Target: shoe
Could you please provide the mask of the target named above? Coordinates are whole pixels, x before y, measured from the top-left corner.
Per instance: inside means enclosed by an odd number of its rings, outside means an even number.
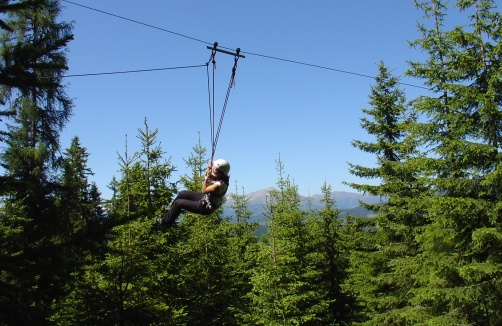
[[[160,218],[155,218],[154,220],[154,224],[159,226],[163,224],[163,220]]]
[[[158,230],[162,229],[162,225],[158,223],[159,222],[156,220],[160,220],[156,218],[154,219],[153,220],[151,224],[151,228],[154,230]]]

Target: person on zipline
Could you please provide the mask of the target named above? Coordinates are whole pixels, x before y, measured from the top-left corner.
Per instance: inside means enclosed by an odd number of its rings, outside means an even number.
[[[153,221],[158,225],[163,225],[172,226],[181,213],[183,209],[195,213],[205,215],[209,215],[222,205],[223,198],[227,191],[229,183],[230,164],[226,161],[222,159],[217,160],[209,163],[205,173],[204,181],[202,187],[202,193],[192,191],[184,190],[180,192],[172,203],[169,209],[162,218],[157,218]]]

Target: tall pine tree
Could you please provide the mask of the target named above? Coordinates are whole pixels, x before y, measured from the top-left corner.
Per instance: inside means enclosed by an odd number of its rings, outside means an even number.
[[[316,318],[306,324],[319,325],[348,325],[353,322],[357,308],[355,299],[350,288],[343,286],[348,277],[349,257],[349,251],[341,230],[343,226],[342,221],[339,216],[339,211],[335,208],[336,202],[331,193],[331,187],[325,183],[321,188],[322,194],[321,202],[325,206],[312,216],[306,219],[306,268],[305,279],[311,290],[315,294],[317,302],[313,310]]]
[[[57,21],[60,11],[59,1],[37,1],[35,6],[23,6],[9,12],[8,19],[4,22],[10,27],[2,32],[2,77],[16,79],[11,81],[3,79],[1,89],[3,104],[9,99],[9,105],[1,114],[9,118],[8,129],[2,135],[7,147],[0,157],[1,164],[5,173],[0,191],[6,214],[2,218],[2,234],[9,235],[3,238],[6,244],[11,243],[13,235],[17,243],[1,260],[5,263],[0,280],[0,286],[18,290],[8,292],[2,291],[2,319],[11,324],[23,324],[28,323],[45,324],[50,314],[51,303],[62,296],[66,277],[64,268],[60,268],[64,260],[64,232],[61,226],[61,212],[56,204],[57,176],[56,164],[59,146],[59,134],[71,115],[72,103],[68,97],[61,77],[67,69],[65,51],[67,43],[72,39],[71,24]],[[28,78],[31,82],[25,83]]]
[[[241,194],[238,193],[237,182],[235,193],[231,195],[233,202],[232,208],[234,213],[231,228],[230,256],[228,257],[231,271],[232,286],[235,290],[229,309],[238,317],[239,324],[244,323],[251,310],[251,301],[248,295],[252,288],[250,280],[256,265],[255,256],[254,254],[257,247],[257,238],[255,234],[257,229],[258,223],[251,223],[250,220],[252,213],[249,209],[249,199],[244,192],[244,187]]]
[[[165,299],[166,293],[163,282],[168,262],[179,260],[165,248],[172,238],[154,230],[152,226],[153,217],[160,214],[164,203],[168,202],[174,190],[169,179],[174,168],[168,160],[164,160],[162,148],[156,140],[157,130],[151,130],[145,119],[145,129],[140,129],[138,138],[141,142],[141,150],[130,156],[126,145],[126,154],[119,156],[121,176],[113,182],[117,190],[107,208],[108,214],[104,227],[109,227],[104,254],[92,253],[89,263],[76,273],[73,291],[67,296],[65,302],[60,305],[60,314],[52,318],[61,323],[71,324],[118,325],[159,323],[169,325],[177,325],[181,309],[167,305]]]
[[[257,254],[257,265],[251,280],[253,288],[250,294],[252,301],[252,311],[249,317],[249,324],[268,325],[295,325],[313,323],[319,320],[317,301],[317,294],[312,291],[308,282],[307,253],[306,239],[307,235],[304,220],[304,215],[300,208],[300,199],[297,186],[292,183],[289,177],[284,175],[284,167],[280,157],[276,164],[279,177],[276,188],[270,189],[265,209],[265,213],[268,220],[268,229],[266,234],[261,237]]]
[[[379,73],[375,79],[376,85],[372,85],[369,104],[373,107],[362,111],[369,116],[361,119],[361,127],[376,138],[374,142],[353,141],[352,145],[363,151],[376,155],[376,167],[366,167],[350,164],[350,173],[363,178],[376,179],[379,183],[375,185],[350,183],[351,188],[380,197],[383,201],[379,204],[360,204],[376,213],[372,221],[368,221],[367,226],[359,231],[362,239],[352,257],[352,265],[357,267],[352,275],[353,289],[367,307],[366,315],[378,323],[384,322],[391,323],[398,319],[388,312],[406,305],[408,288],[405,277],[396,273],[396,262],[417,254],[414,241],[415,229],[424,223],[420,215],[420,209],[414,201],[427,188],[422,186],[415,170],[414,158],[416,157],[415,142],[410,136],[410,127],[415,121],[415,115],[406,109],[404,91],[399,88],[399,79],[393,76],[382,61],[378,67]]]
[[[422,253],[412,261],[415,265],[412,277],[415,289],[409,304],[423,309],[415,309],[414,320],[432,323],[461,323],[482,322],[489,325],[496,325],[501,321],[500,300],[496,294],[500,286],[499,276],[500,262],[497,255],[491,255],[493,246],[500,248],[500,241],[494,240],[501,234],[497,229],[498,214],[497,210],[499,189],[497,179],[500,118],[500,102],[497,95],[499,86],[498,54],[491,50],[499,47],[500,15],[493,11],[493,1],[458,1],[457,5],[464,11],[469,10],[472,24],[468,26],[458,26],[447,32],[442,31],[445,7],[442,1],[417,4],[433,23],[432,29],[422,28],[422,37],[413,43],[430,55],[424,64],[411,63],[408,74],[424,80],[435,95],[421,97],[413,102],[415,110],[429,119],[415,128],[421,145],[430,150],[423,162],[423,174],[427,179],[434,193],[422,200],[429,223],[416,239]]]

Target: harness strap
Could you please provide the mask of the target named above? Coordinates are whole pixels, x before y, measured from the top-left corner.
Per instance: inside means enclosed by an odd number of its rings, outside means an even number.
[[[205,208],[209,208],[211,211],[213,208],[209,199],[209,195],[207,194],[205,194],[201,200],[198,202],[202,203],[202,204]]]

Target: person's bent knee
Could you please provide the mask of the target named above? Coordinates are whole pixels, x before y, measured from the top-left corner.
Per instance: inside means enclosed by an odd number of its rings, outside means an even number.
[[[178,192],[176,199],[185,199],[183,198],[187,197],[187,194],[190,192],[186,190],[181,190],[183,191]]]

